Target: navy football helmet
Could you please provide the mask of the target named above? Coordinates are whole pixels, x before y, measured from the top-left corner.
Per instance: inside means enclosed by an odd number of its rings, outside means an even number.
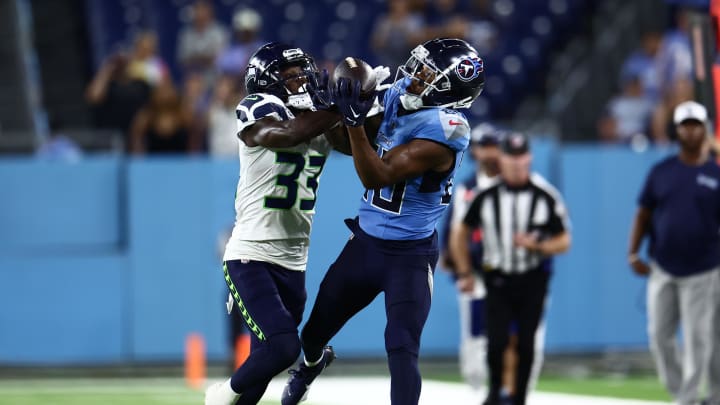
[[[248,63],[245,76],[245,84],[248,93],[268,93],[279,97],[287,106],[299,109],[309,109],[313,107],[312,97],[308,92],[307,81],[317,80],[318,70],[312,57],[299,48],[277,42],[272,42],[262,46],[252,55]],[[306,83],[295,93],[291,92],[286,85],[286,81],[304,77]],[[281,72],[286,69],[295,66],[302,68],[302,73],[291,77],[283,78]]]
[[[403,105],[411,108],[430,107],[469,108],[474,100],[479,96],[483,88],[485,79],[483,62],[473,47],[463,40],[442,38],[428,41],[412,50],[410,57],[404,66],[400,66],[396,75],[396,82],[401,73],[407,78],[414,80],[422,80],[415,76],[425,68],[429,68],[434,74],[430,81],[425,81],[425,86],[421,94],[415,96],[409,93],[405,97],[415,99],[408,102],[403,101]]]

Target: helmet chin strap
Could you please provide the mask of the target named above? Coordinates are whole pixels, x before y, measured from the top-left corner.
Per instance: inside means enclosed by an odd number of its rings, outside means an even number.
[[[400,96],[400,101],[402,105],[405,110],[412,111],[420,109],[423,105],[422,96],[410,93],[405,93]]]
[[[307,93],[301,93],[299,94],[295,94],[289,95],[287,99],[286,106],[297,109],[302,110],[311,110],[314,106],[311,96]]]
[[[303,84],[299,90],[302,92],[293,94],[286,88],[288,95],[287,99],[286,106],[296,109],[301,110],[310,110],[314,109],[314,104],[311,96],[307,91],[306,84]]]

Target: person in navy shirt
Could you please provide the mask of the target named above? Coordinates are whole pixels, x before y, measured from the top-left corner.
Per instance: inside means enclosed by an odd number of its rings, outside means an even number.
[[[418,359],[421,334],[430,309],[434,272],[439,253],[436,226],[450,202],[453,176],[469,143],[470,128],[465,116],[455,109],[468,108],[481,92],[484,82],[483,63],[474,48],[460,39],[434,39],[416,47],[405,65],[400,67],[394,83],[386,92],[383,99],[384,115],[373,146],[369,142],[363,123],[374,97],[360,96],[360,83],[340,78],[333,90],[333,100],[343,117],[350,141],[356,172],[366,189],[361,197],[358,217],[344,221],[352,233],[344,248],[323,279],[310,316],[301,334],[302,347],[305,355],[298,368],[290,371],[292,375],[283,393],[281,405],[295,405],[305,397],[308,387],[333,358],[333,352],[325,346],[349,319],[368,305],[383,291],[387,319],[384,334],[391,380],[391,405],[414,405],[418,403],[421,389]],[[457,275],[469,281],[474,281],[471,272]]]
[[[631,231],[628,262],[636,274],[648,277],[647,294],[648,328],[650,346],[660,378],[679,405],[699,404],[699,388],[712,351],[712,325],[718,292],[717,283],[720,270],[720,167],[709,158],[705,145],[706,139],[707,109],[693,100],[678,104],[674,112],[680,150],[678,154],[667,158],[655,165],[648,175],[639,198],[639,205]],[[640,258],[638,254],[642,239],[649,235],[649,263]],[[676,341],[677,329],[681,323],[683,327],[683,347],[681,360]],[[710,389],[718,392],[718,381],[710,381]]]

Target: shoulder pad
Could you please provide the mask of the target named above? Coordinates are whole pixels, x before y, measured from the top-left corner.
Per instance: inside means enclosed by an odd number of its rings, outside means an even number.
[[[441,109],[439,112],[439,117],[445,136],[448,141],[452,141],[464,137],[469,136],[470,131],[470,127],[466,118],[463,114],[457,111],[449,109]]]
[[[457,153],[464,150],[469,146],[470,128],[465,117],[461,113],[437,108],[430,108],[428,109],[419,110],[417,125],[413,130],[413,138],[418,138],[431,140],[446,145]]]
[[[238,105],[236,109],[236,114],[240,124],[246,126],[264,117],[271,117],[279,121],[295,118],[290,111],[278,97],[268,94],[255,94],[247,95]]]

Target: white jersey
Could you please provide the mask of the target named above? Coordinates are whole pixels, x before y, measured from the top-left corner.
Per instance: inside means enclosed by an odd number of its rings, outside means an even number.
[[[325,136],[321,135],[294,147],[271,149],[261,146],[249,147],[239,141],[240,173],[235,202],[236,220],[232,234],[226,246],[224,260],[253,260],[270,262],[292,270],[304,271],[306,267],[310,232],[313,218],[319,178],[331,147]],[[237,107],[238,133],[261,118],[270,117],[278,121],[294,119],[294,115],[279,98],[268,94],[251,94],[241,101]]]

